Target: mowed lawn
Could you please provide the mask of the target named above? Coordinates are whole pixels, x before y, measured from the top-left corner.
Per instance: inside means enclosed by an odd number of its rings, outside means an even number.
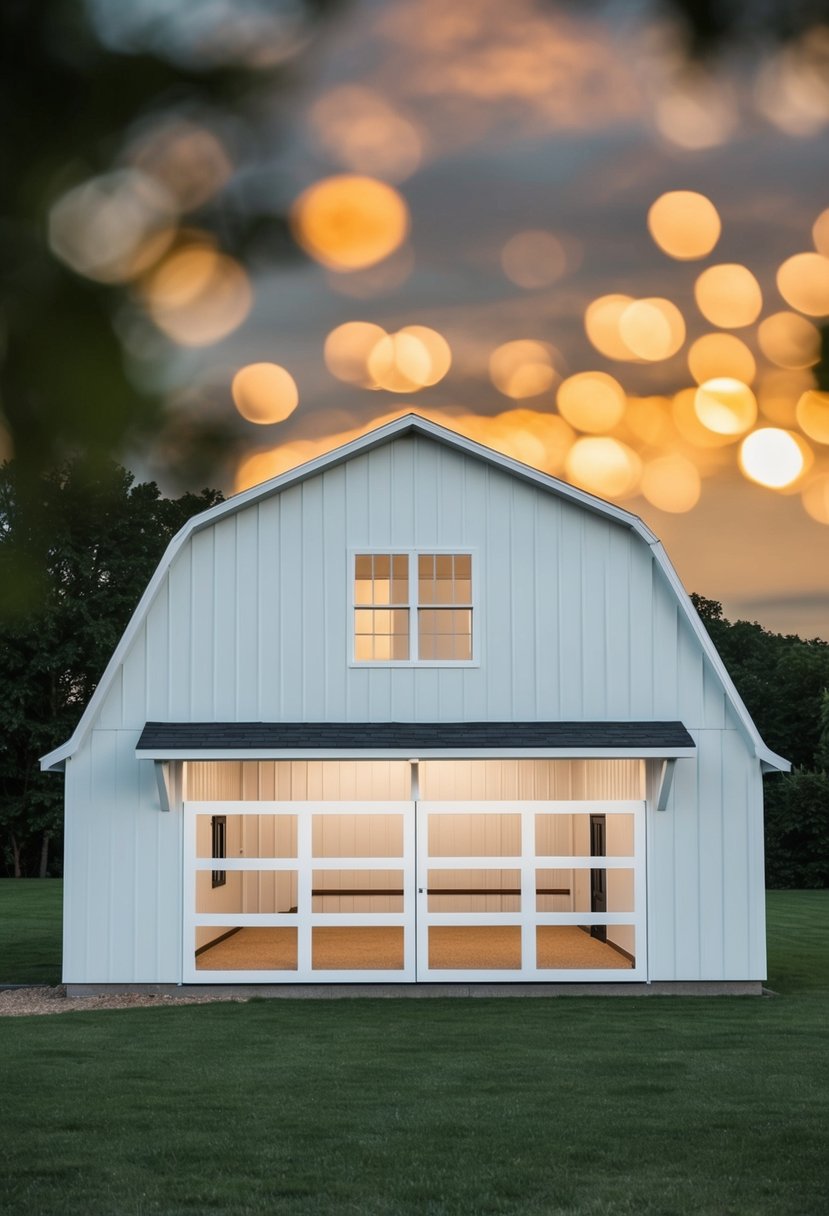
[[[769,897],[772,998],[653,998],[273,1001],[0,1019],[0,1210],[5,1216],[246,1213],[438,1216],[643,1214],[713,1216],[824,1216],[829,1209],[829,1035],[829,892],[774,892]]]

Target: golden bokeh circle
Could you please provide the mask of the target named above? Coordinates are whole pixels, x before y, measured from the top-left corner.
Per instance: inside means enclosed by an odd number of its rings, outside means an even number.
[[[394,187],[371,177],[354,174],[343,174],[324,179],[312,185],[297,198],[290,211],[291,228],[298,242],[313,258],[335,271],[346,272],[365,268],[383,260],[401,246],[409,231],[409,212],[404,199]]]
[[[615,378],[606,373],[590,371],[576,374],[564,380],[559,387],[557,394],[557,407],[561,416],[577,430],[594,434],[603,434],[613,429],[623,419],[626,403],[626,397],[623,388]]]
[[[705,195],[690,191],[671,191],[660,196],[650,207],[647,219],[648,229],[657,246],[670,256],[679,260],[693,260],[707,256],[715,246],[721,233],[721,222],[716,207]]]
[[[741,443],[738,458],[740,467],[747,478],[768,488],[781,489],[794,483],[803,473],[805,466],[804,453],[796,438],[791,432],[778,428],[760,428],[748,435]]]
[[[262,425],[280,422],[289,416],[297,406],[299,398],[296,382],[284,367],[270,362],[259,362],[244,366],[234,376],[231,387],[233,401],[240,415],[250,422]]]
[[[829,258],[817,252],[804,252],[792,256],[782,263],[777,273],[777,285],[780,293],[789,305],[801,312],[811,316],[829,316]]]
[[[747,267],[736,263],[727,263],[709,267],[698,276],[694,288],[695,299],[702,315],[712,324],[727,329],[744,327],[753,323],[760,314],[762,307],[762,293],[755,277]]]

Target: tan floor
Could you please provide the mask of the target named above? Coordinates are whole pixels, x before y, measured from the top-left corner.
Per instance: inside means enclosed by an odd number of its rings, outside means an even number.
[[[436,970],[494,970],[521,968],[520,931],[519,926],[433,926],[430,931],[429,966]],[[315,927],[312,932],[313,967],[318,970],[397,970],[403,967],[403,929],[395,927]],[[296,928],[244,928],[198,955],[195,963],[199,971],[226,970],[297,970]],[[551,969],[630,969],[634,964],[610,946],[593,938],[576,926],[540,926],[537,931],[538,968]]]

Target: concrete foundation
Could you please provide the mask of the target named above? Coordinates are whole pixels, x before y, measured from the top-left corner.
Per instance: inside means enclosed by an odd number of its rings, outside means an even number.
[[[762,981],[657,981],[648,983],[505,983],[329,984],[241,985],[109,984],[66,984],[67,996],[74,998],[130,993],[179,997],[186,995],[200,996],[297,999],[393,998],[431,998],[435,997],[492,998],[550,998],[584,996],[640,997],[649,996],[715,997],[722,996],[760,996],[765,992]]]

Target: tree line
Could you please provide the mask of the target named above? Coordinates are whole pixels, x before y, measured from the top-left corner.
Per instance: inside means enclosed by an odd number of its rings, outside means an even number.
[[[223,500],[220,492],[210,489],[166,499],[155,482],[136,483],[131,473],[114,463],[76,459],[32,482],[10,462],[0,467],[0,877],[59,875],[62,871],[63,789],[55,775],[39,771],[38,758],[69,738],[167,544],[189,518]],[[793,773],[766,778],[766,838],[767,884],[772,887],[827,887],[829,878],[829,643],[770,632],[756,623],[727,621],[718,602],[695,595],[693,602],[768,746],[794,763]]]

